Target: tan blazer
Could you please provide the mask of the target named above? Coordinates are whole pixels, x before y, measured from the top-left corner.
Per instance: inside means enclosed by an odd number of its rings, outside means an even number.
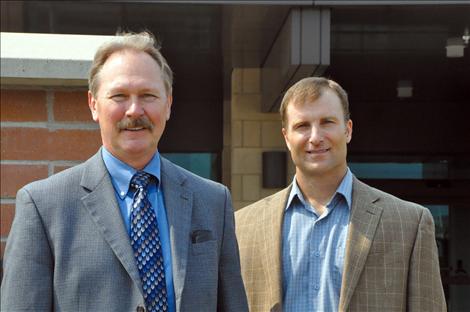
[[[354,178],[353,182],[352,205],[347,242],[339,306],[339,311],[446,311],[446,306],[440,275],[433,219],[428,209],[413,203],[401,200],[391,195],[370,187]],[[285,189],[236,212],[236,229],[240,252],[242,273],[251,311],[282,311],[281,254],[281,231],[285,206],[291,187]]]

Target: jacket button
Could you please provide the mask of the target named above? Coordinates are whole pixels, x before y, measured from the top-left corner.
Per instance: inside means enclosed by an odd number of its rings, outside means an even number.
[[[146,310],[144,306],[140,305],[138,307],[137,305],[136,312],[146,312]]]

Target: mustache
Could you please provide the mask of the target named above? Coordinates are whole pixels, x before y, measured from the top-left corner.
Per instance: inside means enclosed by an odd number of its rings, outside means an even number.
[[[154,124],[145,116],[136,119],[126,118],[125,118],[118,122],[117,126],[119,130],[123,130],[129,128],[137,128],[141,127],[147,129],[153,130],[154,126]]]

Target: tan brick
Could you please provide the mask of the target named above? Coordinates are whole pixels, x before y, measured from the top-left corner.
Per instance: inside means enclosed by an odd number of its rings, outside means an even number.
[[[260,198],[264,198],[269,196],[283,189],[281,188],[275,189],[271,189],[261,188],[260,194]]]
[[[260,147],[261,137],[261,127],[260,122],[256,121],[247,121],[243,122],[243,147]]]
[[[231,107],[232,120],[256,120],[260,121],[271,120],[280,120],[280,116],[278,112],[273,112],[267,113],[261,112],[261,95],[257,94],[232,94],[232,109]]]
[[[260,175],[243,175],[242,178],[242,199],[245,201],[256,201],[260,199],[260,183],[261,185],[260,179]]]
[[[253,201],[234,201],[233,203],[234,211],[240,210],[241,209],[255,202]]]
[[[240,201],[233,201],[233,207],[234,211],[236,211],[242,208],[241,203]]]
[[[1,90],[1,105],[0,103],[1,111],[1,121],[21,122],[42,121],[47,121],[46,95],[46,91],[16,90]]]
[[[232,175],[231,184],[231,191],[232,199],[238,201],[242,199],[242,176],[240,175]]]
[[[260,69],[258,68],[245,68],[243,71],[243,77],[242,81],[243,87],[243,92],[246,93],[259,93],[261,89],[260,88]]]
[[[231,92],[234,93],[241,93],[243,88],[242,81],[243,69],[239,68],[235,68],[234,70],[233,68],[231,79]]]
[[[48,167],[45,165],[19,165],[1,164],[1,190],[0,192],[2,197],[7,197],[14,198],[18,189],[30,182],[40,179],[48,177]]]
[[[263,121],[261,128],[262,128],[261,133],[261,146],[264,148],[283,148],[286,146],[285,143],[284,137],[283,137],[281,128],[282,128],[280,121]]]
[[[231,111],[232,115],[232,119],[239,120],[260,120],[259,114],[261,114],[261,96],[258,94],[232,94],[232,109]]]
[[[8,234],[10,231],[15,211],[15,205],[13,204],[1,204],[0,211],[0,236],[4,237],[8,236]]]
[[[49,131],[48,129],[36,128],[2,128],[1,131],[2,144],[1,149],[1,158],[11,160],[85,160],[95,153],[101,145],[101,140],[99,130],[65,130]]]
[[[231,146],[234,147],[241,147],[242,145],[242,122],[240,121],[233,121],[231,125]]]
[[[261,166],[262,168],[261,159],[261,150],[254,148],[234,148],[232,154],[232,174],[261,174]]]
[[[54,121],[71,121],[92,122],[92,118],[87,102],[87,91],[75,91],[71,92],[55,92],[54,99]]]

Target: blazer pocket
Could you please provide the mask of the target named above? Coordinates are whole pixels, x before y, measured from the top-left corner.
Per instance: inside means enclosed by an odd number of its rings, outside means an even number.
[[[192,255],[196,256],[198,255],[202,255],[214,253],[216,252],[217,244],[217,240],[207,240],[207,241],[196,243],[192,243],[191,248]]]
[[[207,241],[213,240],[213,236],[211,231],[209,230],[194,230],[191,234],[191,241],[193,244],[200,243]]]

